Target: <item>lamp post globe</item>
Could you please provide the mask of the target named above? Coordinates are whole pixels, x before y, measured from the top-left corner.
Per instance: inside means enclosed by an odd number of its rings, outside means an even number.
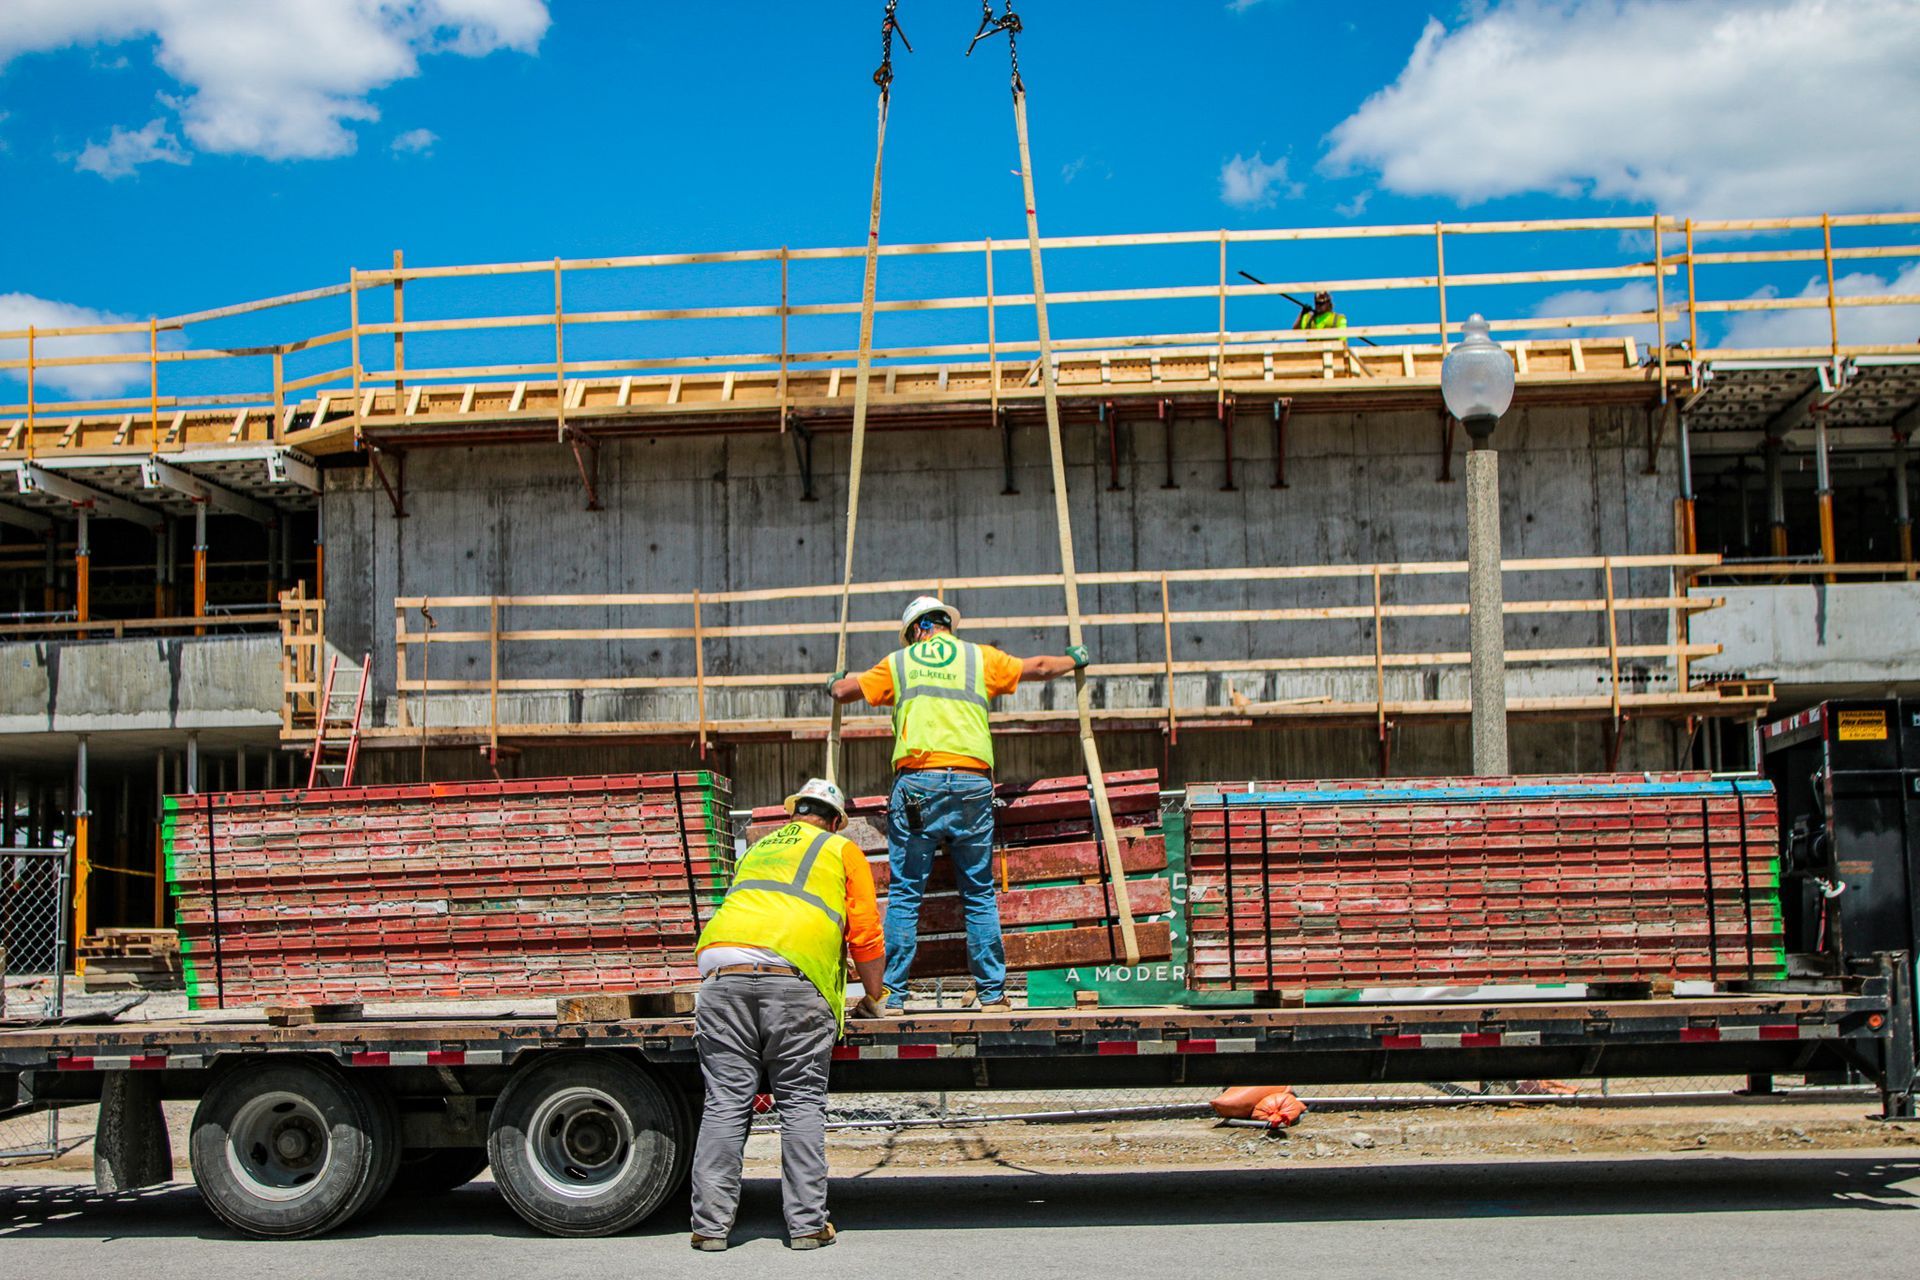
[[[1448,411],[1462,423],[1477,448],[1484,447],[1498,419],[1511,405],[1515,382],[1515,369],[1510,355],[1490,338],[1488,323],[1476,312],[1463,325],[1463,338],[1446,353],[1441,370],[1441,392]]]

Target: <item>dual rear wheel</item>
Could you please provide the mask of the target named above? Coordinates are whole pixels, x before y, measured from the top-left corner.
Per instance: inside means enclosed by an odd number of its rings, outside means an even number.
[[[542,1231],[561,1236],[599,1236],[623,1230],[651,1215],[688,1174],[694,1121],[685,1099],[628,1056],[604,1052],[564,1052],[532,1059],[512,1076],[493,1107],[487,1148],[404,1148],[398,1107],[380,1077],[363,1071],[346,1072],[323,1058],[278,1057],[240,1064],[219,1075],[196,1110],[189,1146],[195,1182],[212,1212],[234,1230],[260,1238],[301,1239],[339,1227],[388,1196],[427,1197],[466,1183],[491,1164],[502,1195],[520,1216]]]

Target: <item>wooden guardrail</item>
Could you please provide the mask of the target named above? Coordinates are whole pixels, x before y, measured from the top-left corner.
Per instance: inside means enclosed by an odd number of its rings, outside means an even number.
[[[385,724],[366,735],[424,742],[448,738],[497,744],[501,738],[593,733],[692,737],[704,746],[715,735],[772,734],[810,736],[826,729],[825,706],[819,716],[746,717],[715,712],[719,690],[778,690],[819,685],[829,673],[819,670],[722,671],[712,656],[714,644],[737,640],[801,640],[835,634],[838,585],[764,589],[600,594],[411,596],[395,598],[393,706]],[[1400,647],[1389,640],[1394,625],[1417,619],[1466,619],[1465,561],[1085,573],[1083,589],[1130,587],[1158,597],[1158,607],[1087,613],[1083,625],[1097,629],[1129,628],[1158,642],[1158,660],[1094,663],[1094,677],[1163,677],[1155,705],[1108,705],[1095,714],[1109,721],[1162,723],[1175,735],[1182,723],[1333,716],[1373,722],[1383,735],[1391,718],[1465,713],[1464,699],[1408,699],[1389,694],[1388,672],[1465,667],[1470,657],[1463,648]],[[1503,568],[1516,582],[1504,605],[1508,617],[1590,616],[1602,641],[1509,649],[1509,665],[1589,667],[1597,675],[1593,694],[1515,699],[1515,712],[1609,716],[1726,714],[1732,706],[1718,690],[1689,688],[1688,666],[1719,648],[1687,641],[1685,618],[1720,601],[1685,593],[1684,576],[1718,564],[1715,556],[1639,555],[1506,560]],[[532,725],[502,715],[502,695],[565,691],[692,691],[691,719]],[[1218,706],[1179,701],[1177,677],[1272,672],[1359,672],[1371,677],[1366,700],[1307,697],[1264,704],[1233,696]],[[1366,637],[1357,646],[1339,632],[1320,651],[1276,657],[1175,658],[1175,630],[1229,624],[1342,624]],[[592,647],[628,641],[686,642],[686,649],[647,675],[595,672],[562,658],[566,670],[515,674],[516,654],[530,644]],[[1283,607],[1200,607],[1191,598],[1204,587],[1316,582],[1357,585],[1360,602]],[[931,589],[966,610],[966,600],[991,592],[1060,591],[1057,573],[855,583],[854,596],[896,598]],[[1064,629],[1065,616],[1050,612],[968,613],[963,630],[970,635]],[[818,617],[760,623],[737,620],[735,610],[819,602]],[[1390,600],[1391,583],[1415,580],[1458,582],[1458,595],[1402,601]],[[1598,591],[1543,594],[1523,584],[1570,573],[1600,584]],[[1072,714],[1030,710],[995,713],[1004,724],[1040,725]],[[1635,642],[1630,621],[1637,615],[1661,615],[1664,638]],[[1653,594],[1626,594],[1626,574],[1654,572],[1665,588]],[[1671,692],[1645,691],[1627,667],[1667,672]],[[851,632],[892,637],[897,628],[891,618],[852,621]],[[443,722],[434,715],[436,697],[462,699],[466,709]],[[605,625],[606,614],[632,612],[632,624]],[[473,723],[475,696],[485,696],[485,723]],[[298,736],[300,716],[289,715],[289,730]],[[592,613],[594,622],[571,622],[577,613]]]
[[[350,269],[346,282],[149,321],[0,331],[0,341],[23,343],[23,355],[0,360],[27,383],[25,402],[0,405],[0,451],[27,453],[92,443],[74,434],[75,415],[109,415],[113,445],[162,451],[191,445],[185,417],[218,410],[220,442],[280,440],[292,433],[301,394],[325,392],[351,422],[364,412],[366,391],[486,379],[551,379],[554,416],[565,422],[570,375],[773,370],[784,409],[793,370],[850,367],[856,354],[848,343],[796,341],[795,327],[858,313],[837,265],[865,253],[856,246],[632,255],[468,265]],[[1916,351],[1916,346],[1843,344],[1838,316],[1847,308],[1920,304],[1920,295],[1841,292],[1836,271],[1846,264],[1920,260],[1920,244],[1834,243],[1835,231],[1870,237],[1920,222],[1920,212],[1754,219],[1687,220],[1667,216],[1204,231],[1044,238],[1041,245],[1093,280],[1113,275],[1112,253],[1134,255],[1121,269],[1148,276],[1160,251],[1186,252],[1174,284],[1069,289],[1049,295],[1061,323],[1053,347],[1062,352],[1209,349],[1221,364],[1232,348],[1327,342],[1328,333],[1273,325],[1271,311],[1236,324],[1229,308],[1324,288],[1335,292],[1353,322],[1340,337],[1445,344],[1471,309],[1487,314],[1493,331],[1511,338],[1652,328],[1655,372],[1664,384],[1676,358],[1864,355]],[[1035,341],[996,322],[1001,313],[1031,310],[1030,293],[996,288],[995,254],[1026,251],[1025,240],[984,239],[881,247],[883,258],[930,260],[945,267],[946,290],[920,297],[884,296],[876,310],[890,317],[947,314],[925,340],[875,348],[876,362],[1030,359]],[[1702,346],[1700,316],[1824,310],[1830,341],[1815,346],[1761,349]],[[1578,265],[1507,271],[1460,271],[1463,249],[1485,237],[1555,237],[1552,253],[1576,233],[1604,233],[1610,246]],[[459,281],[520,276],[540,281],[541,307],[508,314],[421,314],[421,288],[447,289],[446,311],[465,310],[451,293]],[[1542,314],[1542,288],[1648,284],[1653,303],[1573,315]],[[1239,284],[1229,254],[1292,244],[1313,250],[1312,277]],[[699,293],[755,299],[721,306],[606,305],[659,297],[666,269],[719,269],[727,278],[700,282]],[[139,394],[60,400],[46,385],[60,370],[123,367]],[[1765,233],[1781,238],[1764,251],[1698,250],[1696,238]],[[1119,335],[1100,334],[1110,307],[1155,307],[1155,320]],[[627,352],[607,359],[581,353],[582,338],[622,325]],[[1168,310],[1189,303],[1213,313],[1210,326],[1162,330]],[[749,328],[752,338],[685,337],[701,324]],[[421,361],[424,343],[445,338],[459,363]],[[1423,263],[1409,273],[1381,274],[1381,259]],[[1805,293],[1806,267],[1824,271],[1824,289]],[[1537,261],[1539,245],[1519,244],[1513,256]],[[161,390],[162,367],[189,385]],[[529,357],[530,339],[552,351]],[[610,288],[607,273],[631,273]]]

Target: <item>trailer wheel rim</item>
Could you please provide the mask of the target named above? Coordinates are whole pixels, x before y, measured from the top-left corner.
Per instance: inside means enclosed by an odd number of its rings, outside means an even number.
[[[576,1086],[556,1091],[539,1104],[528,1127],[530,1165],[537,1178],[553,1194],[574,1199],[592,1198],[623,1178],[633,1160],[634,1128],[623,1107],[606,1093],[589,1087]]]
[[[290,1092],[276,1091],[255,1096],[241,1107],[228,1127],[226,1158],[230,1173],[249,1194],[264,1200],[287,1203],[309,1194],[322,1178],[334,1158],[329,1126],[317,1107],[306,1098]]]

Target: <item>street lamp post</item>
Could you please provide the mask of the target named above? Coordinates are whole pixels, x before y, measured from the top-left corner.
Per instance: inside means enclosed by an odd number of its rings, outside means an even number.
[[[1474,772],[1482,777],[1509,773],[1506,719],[1503,595],[1501,572],[1498,457],[1488,440],[1512,400],[1516,375],[1509,355],[1490,339],[1488,323],[1476,313],[1463,324],[1464,337],[1446,354],[1441,373],[1442,393],[1447,409],[1461,421],[1472,442],[1466,463],[1468,535],[1471,734]]]

